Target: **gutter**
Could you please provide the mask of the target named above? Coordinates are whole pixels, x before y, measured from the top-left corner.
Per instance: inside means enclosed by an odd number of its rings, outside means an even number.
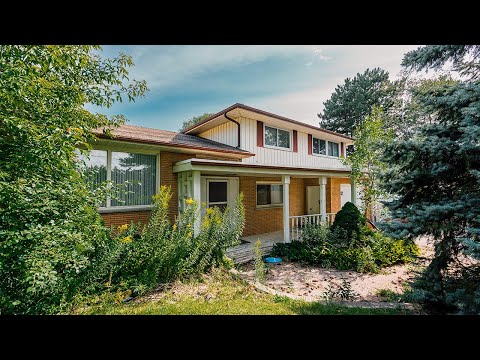
[[[241,149],[240,148],[240,143],[241,145],[240,138],[240,123],[235,120],[231,118],[227,115],[228,111],[227,111],[223,114],[226,119],[236,124],[237,126],[237,131],[238,129],[237,135],[238,143],[237,148]]]

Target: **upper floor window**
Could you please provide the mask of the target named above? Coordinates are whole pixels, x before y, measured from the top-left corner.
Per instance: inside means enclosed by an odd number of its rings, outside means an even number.
[[[313,154],[322,155],[326,155],[334,157],[339,157],[340,155],[339,147],[339,143],[329,141],[316,138],[313,138],[312,145],[312,152]]]
[[[328,155],[330,156],[339,157],[339,143],[332,142],[328,141]]]
[[[326,155],[326,141],[321,139],[313,138],[313,153],[316,154],[322,155]]]
[[[157,172],[156,165],[157,155],[120,152],[100,150],[92,150],[88,157],[79,153],[78,157],[81,161],[80,166],[83,172],[87,174],[87,180],[92,190],[96,188],[103,182],[110,179],[113,185],[124,185],[125,187],[118,195],[116,199],[107,197],[100,205],[100,207],[151,205],[152,197],[156,191]]]
[[[290,149],[290,131],[280,129],[268,126],[265,125],[264,129],[265,139],[265,146],[281,148]]]

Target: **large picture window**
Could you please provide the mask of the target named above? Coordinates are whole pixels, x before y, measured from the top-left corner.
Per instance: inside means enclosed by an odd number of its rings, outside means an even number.
[[[283,204],[283,184],[261,184],[257,183],[256,188],[257,207],[279,206]]]
[[[125,186],[116,199],[107,198],[100,206],[101,207],[135,206],[151,204],[152,198],[156,191],[157,174],[156,163],[156,155],[121,152],[98,150],[91,150],[88,157],[81,154],[77,155],[81,161],[81,168],[86,174],[91,188],[94,189],[107,180],[111,180],[114,186],[125,184]]]
[[[268,126],[265,126],[265,146],[275,147],[280,148],[290,149],[290,131],[280,129]]]

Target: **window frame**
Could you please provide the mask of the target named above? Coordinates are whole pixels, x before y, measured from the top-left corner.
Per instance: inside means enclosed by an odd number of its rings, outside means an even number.
[[[338,159],[342,156],[340,142],[331,141],[324,139],[319,138],[312,135],[312,139],[311,150],[312,155],[320,157],[326,157],[331,158]],[[314,139],[325,141],[325,154],[322,154],[314,153],[314,146],[313,148]],[[338,145],[338,148],[339,156],[336,156],[328,155],[329,143],[334,143]]]
[[[265,148],[269,148],[279,150],[288,151],[292,151],[292,140],[293,142],[292,134],[292,130],[270,125],[264,123],[263,126],[263,143]],[[277,139],[276,143],[278,144],[278,130],[281,130],[289,133],[289,146],[288,148],[284,147],[269,145],[266,144],[266,127],[272,128],[277,130]]]
[[[278,208],[283,207],[284,202],[283,195],[283,186],[282,189],[282,203],[280,204],[272,204],[258,205],[258,191],[257,189],[258,185],[285,185],[280,181],[256,181],[255,188],[256,209],[274,208]],[[271,187],[270,189],[270,194],[271,192]]]
[[[155,193],[158,192],[160,185],[160,152],[156,151],[150,151],[141,149],[119,148],[111,148],[95,147],[91,150],[101,150],[107,152],[107,181],[112,181],[111,173],[112,169],[112,152],[123,152],[139,154],[146,155],[154,155],[155,157],[156,168],[155,173]],[[100,214],[101,213],[126,212],[133,211],[150,210],[153,206],[152,204],[146,205],[129,205],[111,206],[111,197],[107,196],[106,202],[106,206],[101,206],[97,208]]]
[[[230,205],[228,204],[229,196],[229,183],[228,179],[206,179],[206,208],[210,208],[210,205],[216,206],[214,205],[225,204],[226,206]],[[227,184],[226,187],[226,201],[222,202],[210,202],[209,197],[210,193],[209,190],[209,184],[212,182],[223,182]]]

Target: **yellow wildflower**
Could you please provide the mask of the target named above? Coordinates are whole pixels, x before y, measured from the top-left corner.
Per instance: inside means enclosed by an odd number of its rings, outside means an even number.
[[[221,220],[219,219],[217,219],[217,224],[221,224]]]
[[[130,243],[132,240],[132,236],[127,236],[125,237],[120,240],[120,241],[124,243]]]
[[[192,205],[194,202],[193,198],[189,198],[185,200],[186,204],[188,205]]]
[[[173,227],[174,232],[177,228],[177,224],[174,224]]]
[[[188,223],[187,225],[187,229],[188,228],[192,226],[191,223]]]
[[[214,209],[212,208],[207,208],[206,211],[207,214],[213,214],[214,213]]]
[[[124,224],[120,226],[119,225],[118,230],[121,232],[126,231],[128,228],[128,224]]]
[[[192,232],[190,232],[186,235],[189,237],[193,236],[192,235]]]

